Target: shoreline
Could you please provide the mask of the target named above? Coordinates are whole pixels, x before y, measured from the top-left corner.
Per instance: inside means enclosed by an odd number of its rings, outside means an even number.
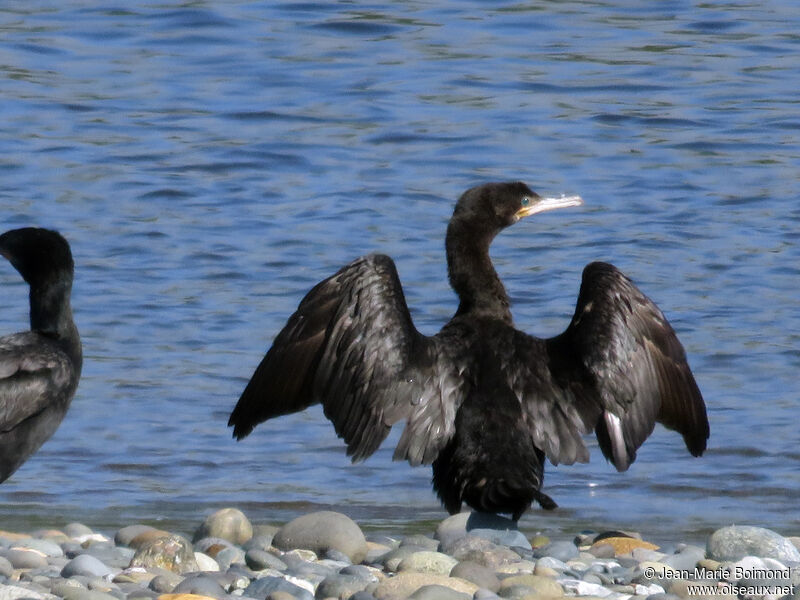
[[[364,527],[338,511],[312,510],[281,524],[252,521],[239,509],[223,507],[187,532],[168,528],[166,523],[121,525],[112,531],[77,523],[20,531],[0,531],[0,599],[128,600],[141,599],[182,600],[170,594],[187,594],[217,599],[310,600],[317,598],[364,600],[538,598],[580,597],[625,600],[632,598],[693,598],[697,597],[800,598],[800,538],[758,527],[730,526],[718,529],[702,543],[660,541],[643,532],[601,530],[546,534],[495,515],[463,512],[403,533]]]

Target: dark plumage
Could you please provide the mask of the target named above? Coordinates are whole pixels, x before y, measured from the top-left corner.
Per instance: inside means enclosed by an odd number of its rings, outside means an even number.
[[[0,254],[9,260],[30,286],[30,331],[0,337],[0,483],[12,475],[54,432],[62,421],[77,387],[82,365],[82,351],[79,335],[72,316],[70,298],[73,275],[73,262],[68,242],[58,232],[37,228],[23,228],[0,234]]]
[[[415,465],[433,463],[433,486],[449,512],[458,512],[463,502],[480,511],[511,513],[515,520],[535,501],[547,509],[556,504],[541,491],[545,455],[553,464],[589,461],[589,453],[580,437],[595,430],[602,452],[621,471],[627,469],[657,421],[681,433],[692,455],[703,453],[710,433],[704,403],[686,360],[684,350],[661,311],[611,264],[595,262],[585,268],[575,313],[565,332],[549,340],[533,337],[514,329],[506,293],[487,252],[495,235],[525,216],[551,209],[581,204],[580,198],[541,198],[522,183],[494,183],[470,189],[459,198],[447,230],[446,247],[450,283],[461,300],[457,312],[438,334],[430,337],[418,333],[412,322],[393,260],[379,253],[359,258],[313,288],[301,302],[255,372],[228,420],[236,439],[244,438],[261,421],[300,410],[320,401],[354,461],[371,456],[397,421],[407,423],[393,456]]]

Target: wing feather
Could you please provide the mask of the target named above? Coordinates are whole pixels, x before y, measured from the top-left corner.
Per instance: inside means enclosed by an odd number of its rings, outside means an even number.
[[[697,456],[705,450],[709,429],[704,401],[689,367],[684,350],[670,324],[655,304],[637,289],[629,279],[611,264],[595,262],[585,268],[575,314],[565,333],[547,342],[551,350],[563,352],[567,347],[577,364],[559,366],[562,370],[585,371],[585,376],[579,379],[582,383],[574,389],[574,398],[594,399],[603,415],[595,423],[596,432],[603,454],[620,470],[625,470],[635,460],[636,451],[652,432],[657,421],[681,433],[690,452]],[[596,411],[584,413],[593,419]]]
[[[414,327],[393,261],[388,256],[376,254],[357,259],[314,287],[301,302],[257,368],[231,415],[229,425],[234,427],[234,436],[240,439],[248,435],[257,424],[271,418],[301,410],[315,403],[322,403],[325,414],[332,422],[338,435],[346,441],[348,454],[356,461],[371,455],[385,438],[394,423],[406,420],[406,428],[394,456],[415,463],[432,461],[452,433],[461,387],[454,373],[458,372],[437,339],[423,336]],[[432,379],[440,382],[429,386]]]
[[[0,432],[10,431],[27,419],[48,408],[53,394],[68,385],[71,365],[68,356],[46,337],[36,332],[24,332],[0,338]]]

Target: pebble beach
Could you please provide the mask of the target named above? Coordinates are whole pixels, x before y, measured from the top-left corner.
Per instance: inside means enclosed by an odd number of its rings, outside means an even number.
[[[730,525],[712,532],[704,546],[687,543],[660,544],[640,531],[581,531],[560,540],[519,531],[515,523],[500,516],[466,512],[446,518],[429,534],[389,535],[367,532],[345,514],[333,511],[311,512],[282,525],[257,524],[236,508],[225,508],[212,513],[191,532],[170,532],[145,524],[131,524],[114,531],[96,531],[78,522],[28,533],[0,531],[0,600],[130,600],[139,599],[178,600],[228,599],[281,600],[337,599],[342,600],[462,600],[583,598],[673,600],[693,598],[748,599],[800,598],[800,538],[761,527]]]

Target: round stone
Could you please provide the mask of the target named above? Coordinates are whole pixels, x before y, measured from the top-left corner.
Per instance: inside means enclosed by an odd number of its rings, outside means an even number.
[[[307,590],[281,577],[273,577],[267,576],[253,581],[243,592],[244,596],[250,598],[267,598],[272,597],[279,592],[285,592],[292,595],[296,600],[314,600],[314,594]]]
[[[472,600],[472,595],[459,592],[450,588],[435,584],[423,586],[409,596],[409,600]]]
[[[226,597],[226,592],[216,580],[206,575],[201,574],[188,577],[178,584],[172,591],[173,594],[189,594],[200,595],[220,599]]]
[[[785,563],[800,562],[800,551],[788,540],[774,531],[764,528],[749,526],[729,526],[717,530],[710,537],[707,543],[707,557],[719,561],[736,561],[746,556],[755,556],[763,558],[772,558]]]
[[[564,591],[561,585],[556,581],[550,578],[536,575],[515,575],[502,580],[500,588],[501,592],[507,588],[518,585],[530,588],[535,592],[537,596],[554,597],[559,597],[564,595]]]
[[[579,551],[573,542],[565,541],[553,541],[546,545],[536,548],[533,553],[534,557],[539,558],[547,556],[554,558],[563,562],[566,562],[579,556]]]
[[[361,577],[355,575],[339,574],[326,577],[318,586],[315,596],[319,598],[325,598],[348,599],[355,594],[365,589],[370,582]]]
[[[448,575],[458,562],[457,560],[443,553],[430,551],[419,551],[411,554],[402,559],[397,568],[397,572],[410,571],[425,573],[435,573],[444,575]]]
[[[224,539],[238,545],[245,544],[253,535],[253,529],[251,523],[244,514],[240,510],[233,508],[224,508],[208,516],[195,533],[193,542],[206,537],[216,537]]]
[[[13,548],[4,552],[5,558],[10,562],[14,569],[30,569],[46,567],[48,563],[46,557],[40,552],[33,550],[17,548]]]
[[[267,551],[256,548],[250,548],[245,554],[245,562],[249,568],[258,571],[270,568],[280,571],[286,571],[287,565],[277,557]]]
[[[151,526],[142,524],[134,524],[122,528],[117,531],[114,537],[115,544],[119,546],[130,546],[133,539],[146,532],[155,531],[155,528]]]
[[[311,550],[320,555],[324,555],[328,549],[335,549],[347,555],[353,563],[358,564],[365,558],[367,550],[365,537],[357,524],[344,514],[330,511],[320,511],[301,516],[283,526],[276,534],[273,542],[276,547],[282,550],[289,550],[298,548]]]
[[[77,576],[92,576],[103,577],[112,573],[111,569],[99,559],[89,554],[81,554],[69,561],[62,569],[60,573],[61,577],[67,578]]]
[[[441,575],[420,573],[406,572],[387,579],[378,584],[373,593],[376,599],[381,600],[400,598],[406,598],[424,586],[433,585],[439,585],[458,592],[472,596],[477,590],[479,586],[465,580]]]
[[[198,570],[198,566],[194,558],[194,552],[191,544],[185,537],[173,534],[166,537],[158,537],[140,545],[130,563],[129,567],[159,567],[177,573],[185,573]]]
[[[64,527],[64,533],[70,538],[78,538],[86,536],[90,536],[94,533],[92,529],[87,526],[83,524],[74,522],[69,524]]]
[[[493,570],[472,561],[463,561],[456,564],[450,572],[450,576],[460,578],[471,582],[482,588],[495,592],[500,589],[500,581]]]
[[[21,540],[13,544],[13,548],[29,549],[39,552],[49,557],[62,557],[64,554],[62,549],[58,544],[51,540],[43,539],[31,538],[29,539]]]
[[[215,572],[220,571],[220,566],[217,561],[212,558],[206,554],[200,552],[194,551],[194,557],[200,571],[209,572]]]

